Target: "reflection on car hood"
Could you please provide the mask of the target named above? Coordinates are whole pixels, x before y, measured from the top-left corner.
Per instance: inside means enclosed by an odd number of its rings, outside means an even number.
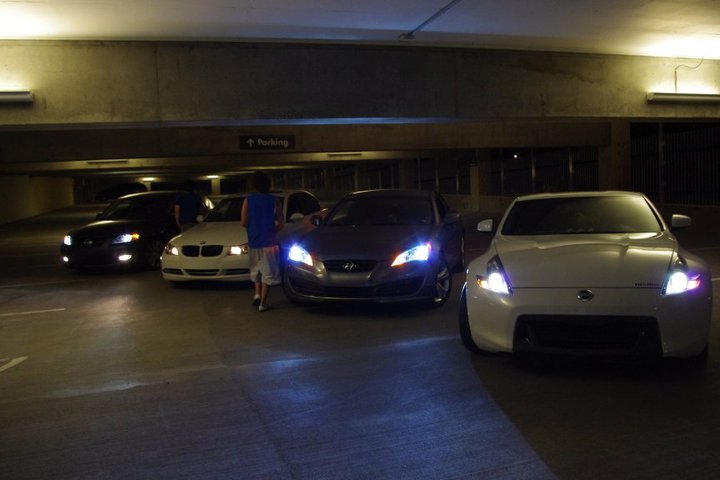
[[[500,236],[495,239],[494,246],[509,278],[511,285],[516,288],[549,287],[658,287],[662,285],[676,246],[675,238],[667,234],[604,234],[594,235],[533,236],[526,237]]]
[[[307,251],[323,260],[338,259],[362,259],[385,260],[393,258],[404,250],[412,247],[421,242],[429,241],[433,230],[432,226],[322,226],[314,230],[305,236],[300,243]]]
[[[197,245],[201,244],[214,245],[239,245],[247,243],[247,232],[240,222],[208,222],[206,223],[201,223],[191,228],[172,240],[173,244],[177,245]]]
[[[141,229],[148,226],[148,222],[143,220],[98,220],[77,228],[70,232],[71,235],[83,234],[84,235],[101,235],[106,234],[109,232],[120,232],[138,229]]]

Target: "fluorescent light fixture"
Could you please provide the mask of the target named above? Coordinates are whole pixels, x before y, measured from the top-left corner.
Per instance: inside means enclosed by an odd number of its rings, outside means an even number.
[[[141,181],[146,182],[152,182],[156,180],[156,178],[154,177],[142,177]]]
[[[129,163],[129,160],[125,159],[99,159],[97,160],[88,160],[85,162],[89,165],[100,164],[125,164]]]
[[[354,157],[361,156],[364,154],[361,152],[331,152],[327,153],[328,158],[329,157],[341,157],[352,156]]]
[[[687,103],[709,103],[720,102],[720,94],[694,93],[655,92],[647,92],[647,102],[664,102]]]
[[[207,175],[207,177],[206,178],[211,180],[215,179],[219,179],[219,175]]]
[[[30,91],[0,91],[0,103],[32,103],[34,99],[34,94]]]

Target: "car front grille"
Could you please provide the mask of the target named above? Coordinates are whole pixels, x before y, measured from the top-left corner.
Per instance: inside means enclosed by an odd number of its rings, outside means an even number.
[[[229,269],[225,270],[225,274],[228,275],[236,275],[249,274],[250,270],[246,268],[238,268],[236,269]]]
[[[220,270],[216,269],[185,269],[185,271],[188,275],[193,276],[202,276],[200,277],[216,276]]]
[[[329,260],[323,262],[326,271],[331,272],[354,273],[362,273],[371,271],[376,266],[377,262],[373,260]]]
[[[223,249],[223,245],[206,245],[201,248],[201,256],[206,257],[214,257],[218,256],[222,253]]]
[[[389,297],[411,295],[417,292],[422,286],[424,279],[423,277],[418,277],[400,281],[390,282],[378,285],[375,289],[374,296]]]
[[[85,238],[74,238],[74,245],[81,249],[93,249],[101,247],[105,245],[107,238],[105,237],[89,237]]]
[[[205,245],[201,246],[197,245],[186,245],[182,247],[182,254],[187,257],[214,257],[219,256],[222,252],[224,247],[221,245]]]
[[[534,315],[523,315],[517,318],[514,337],[514,350],[521,352],[592,354],[657,356],[661,354],[660,337],[656,319],[651,317],[635,316]]]
[[[386,298],[397,297],[412,295],[418,292],[422,286],[423,282],[423,277],[414,278],[400,281],[384,283],[374,286],[360,286],[356,287],[338,286],[324,286],[316,282],[290,277],[289,280],[293,290],[299,294],[316,297],[354,299]]]

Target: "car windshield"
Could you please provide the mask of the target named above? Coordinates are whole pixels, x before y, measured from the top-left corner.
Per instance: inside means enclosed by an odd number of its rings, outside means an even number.
[[[213,208],[204,220],[204,222],[237,222],[241,221],[241,217],[242,205],[247,197],[234,197],[224,199]],[[281,204],[283,200],[282,197],[276,196],[277,199],[279,197]]]
[[[242,205],[246,197],[239,197],[237,198],[224,199],[216,206],[211,210],[204,220],[204,222],[232,222],[234,221],[239,222],[241,218],[241,213]]]
[[[570,198],[566,197],[519,201],[515,203],[502,228],[502,235],[546,235],[569,234],[615,233],[636,233],[659,232],[662,228],[659,220],[644,198],[631,196],[589,196]]]
[[[148,196],[146,197],[137,197],[125,199],[120,199],[113,202],[97,217],[102,220],[139,220],[150,219],[172,215],[173,212],[174,196]]]
[[[429,197],[374,197],[350,197],[340,202],[333,210],[326,221],[326,225],[336,226],[347,225],[361,226],[372,225],[430,225],[433,221],[433,209]]]

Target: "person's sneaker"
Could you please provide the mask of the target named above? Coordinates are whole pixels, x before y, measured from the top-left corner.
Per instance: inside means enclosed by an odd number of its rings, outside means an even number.
[[[258,311],[261,312],[267,311],[270,308],[269,305],[265,304],[260,304],[258,307]]]
[[[252,303],[253,306],[259,306],[260,304],[260,299],[261,299],[260,295],[256,294],[253,298]]]

